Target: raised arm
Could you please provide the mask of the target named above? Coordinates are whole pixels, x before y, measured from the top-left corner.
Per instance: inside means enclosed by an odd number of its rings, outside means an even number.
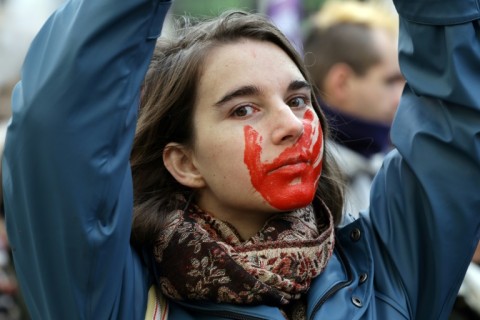
[[[405,290],[409,314],[414,319],[447,319],[462,279],[478,241],[480,221],[480,89],[480,4],[477,0],[467,1],[450,0],[428,1],[394,0],[400,15],[400,58],[401,68],[407,83],[392,130],[392,139],[398,151],[392,153],[374,182],[371,201],[371,219],[378,251],[383,253],[383,257],[377,259],[377,269],[382,269],[386,263],[393,272],[386,277],[397,278]],[[379,277],[375,279],[381,295],[389,296],[392,289],[383,284],[390,282]]]
[[[159,35],[169,2],[160,0],[71,0],[53,14],[32,43],[23,68],[22,77],[13,94],[13,116],[8,131],[2,170],[8,232],[23,294],[33,319],[138,319],[143,317],[148,283],[147,274],[129,244],[132,210],[132,185],[128,159],[134,134],[139,91],[156,39]]]

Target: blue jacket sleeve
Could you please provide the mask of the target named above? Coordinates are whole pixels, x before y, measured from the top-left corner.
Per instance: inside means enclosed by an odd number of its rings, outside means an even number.
[[[169,6],[169,1],[151,0],[70,0],[53,14],[33,41],[23,66],[22,79],[13,92],[13,115],[8,130],[3,162],[3,180],[7,225],[20,285],[32,319],[140,319],[144,316],[147,297],[148,275],[129,243],[132,213],[132,187],[129,159],[135,128],[139,89]]]
[[[373,183],[371,198],[370,216],[375,236],[376,252],[381,252],[382,257],[377,257],[376,270],[387,269],[392,271],[374,279],[381,295],[389,296],[392,289],[389,285],[396,276],[404,289],[411,319],[447,319],[467,267],[479,239],[480,209],[480,93],[479,86],[480,64],[480,2],[476,0],[467,1],[449,0],[395,0],[395,4],[400,15],[400,65],[407,82],[392,130],[392,139],[397,149],[390,154]]]

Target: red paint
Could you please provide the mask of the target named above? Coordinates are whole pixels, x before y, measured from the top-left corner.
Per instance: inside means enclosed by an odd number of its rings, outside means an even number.
[[[320,126],[313,127],[314,113],[310,110],[306,110],[303,121],[304,125],[304,131],[302,135],[294,145],[285,149],[280,155],[271,162],[262,163],[260,158],[262,150],[261,143],[262,139],[257,131],[250,126],[244,127],[245,143],[244,161],[250,173],[252,183],[255,188],[271,206],[280,210],[291,210],[303,207],[309,204],[313,200],[320,176],[322,168],[323,142],[323,134]],[[317,133],[318,129],[318,137],[314,140]]]

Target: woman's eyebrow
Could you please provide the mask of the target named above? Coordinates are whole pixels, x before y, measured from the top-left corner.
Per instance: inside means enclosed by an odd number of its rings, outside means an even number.
[[[247,85],[233,90],[229,92],[220,99],[220,100],[213,105],[218,106],[219,106],[237,97],[246,96],[258,95],[259,94],[261,90],[257,87],[255,86]]]
[[[302,89],[306,89],[311,90],[312,86],[307,82],[303,80],[295,80],[291,82],[288,87],[288,91],[293,91]]]
[[[213,105],[220,106],[233,99],[238,97],[247,96],[251,96],[260,94],[261,89],[256,86],[250,85],[245,85],[247,86],[242,86],[229,92],[225,95],[218,101]],[[311,90],[311,85],[307,82],[303,80],[294,80],[288,85],[287,91],[293,91],[303,89],[307,89]]]

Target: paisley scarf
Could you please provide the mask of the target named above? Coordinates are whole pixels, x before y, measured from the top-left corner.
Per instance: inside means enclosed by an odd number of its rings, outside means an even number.
[[[178,210],[170,213],[155,244],[154,252],[158,271],[158,286],[164,295],[174,300],[199,300],[224,303],[245,304],[266,304],[280,307],[300,299],[309,288],[312,279],[321,273],[332,254],[334,246],[334,229],[332,216],[325,205],[321,213],[315,214],[312,206],[286,213],[279,213],[270,218],[256,235],[246,241],[242,241],[235,229],[229,224],[219,220],[195,206],[191,206],[186,211]]]

